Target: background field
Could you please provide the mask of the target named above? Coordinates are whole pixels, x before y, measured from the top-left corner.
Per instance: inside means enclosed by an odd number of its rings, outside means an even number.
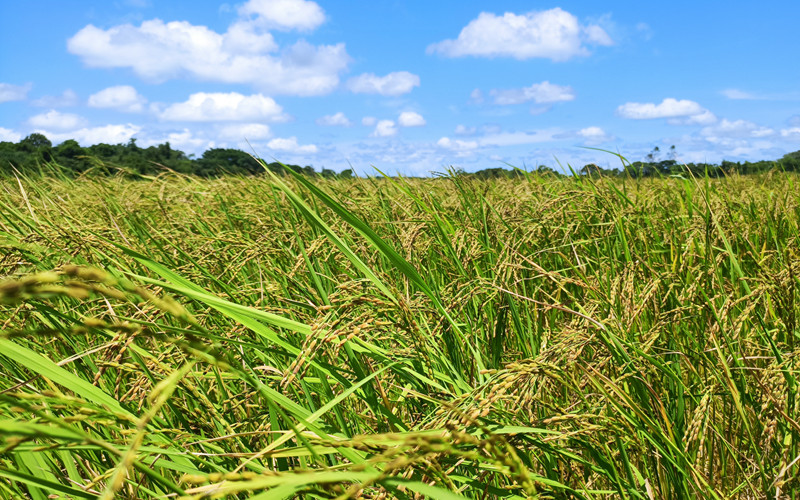
[[[645,179],[557,178],[530,174],[518,179],[478,180],[460,175],[420,180],[387,179],[326,180],[292,176],[206,179],[169,175],[134,181],[116,177],[10,179],[0,183],[0,407],[0,497],[11,498],[293,498],[796,498],[800,457],[797,390],[798,230],[800,195],[795,174],[774,172],[750,177]]]

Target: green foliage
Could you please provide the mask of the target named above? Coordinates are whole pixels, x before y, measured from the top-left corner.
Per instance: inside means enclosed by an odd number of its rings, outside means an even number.
[[[169,142],[144,148],[138,146],[134,137],[125,145],[98,144],[83,148],[75,140],[68,140],[54,147],[43,134],[33,133],[18,143],[0,142],[0,177],[11,176],[15,168],[22,173],[35,173],[41,175],[74,176],[87,173],[107,175],[122,171],[137,176],[150,176],[162,173],[166,170],[203,177],[215,177],[223,175],[263,175],[265,166],[270,172],[282,175],[285,168],[278,162],[260,164],[249,154],[238,149],[214,148],[205,151],[199,159],[190,158],[181,151],[172,149]],[[783,171],[800,172],[800,151],[788,154],[776,161],[742,162],[723,161],[719,164],[695,163],[682,164],[677,162],[675,146],[671,146],[666,160],[659,160],[660,150],[657,146],[647,157],[647,161],[623,162],[622,169],[613,168],[605,169],[591,162],[577,171],[581,175],[596,177],[611,177],[640,178],[677,176],[714,178],[734,174],[753,174],[764,173],[776,168]],[[455,169],[461,174],[480,179],[522,178],[526,172],[516,168],[491,167],[468,173]],[[324,167],[319,174],[310,166],[285,165],[294,171],[310,177],[319,176],[329,179],[338,178],[353,178],[353,170],[347,169],[339,173]],[[541,165],[530,172],[540,175],[563,176],[549,166]]]
[[[219,148],[209,149],[198,159],[191,159],[181,151],[173,149],[169,142],[141,149],[133,138],[126,144],[109,145],[102,143],[83,148],[74,140],[68,140],[54,147],[44,135],[35,133],[23,139],[18,143],[0,142],[0,177],[10,176],[16,171],[26,174],[65,176],[72,177],[88,173],[106,175],[121,172],[136,176],[151,176],[168,171],[205,177],[214,177],[224,175],[264,175],[264,168],[250,155],[240,150]],[[265,164],[269,170],[276,173],[284,172],[280,162]],[[352,170],[347,170],[340,174],[327,170],[327,177],[352,177]],[[314,169],[310,167],[290,166],[307,175],[315,175]]]

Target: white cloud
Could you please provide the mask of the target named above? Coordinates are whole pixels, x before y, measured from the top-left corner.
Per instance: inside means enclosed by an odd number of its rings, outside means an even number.
[[[377,122],[377,118],[370,116],[364,116],[361,121],[362,125],[372,127],[370,126],[374,126]]]
[[[613,140],[613,137],[607,134],[602,128],[595,126],[591,126],[582,129],[577,132],[578,136],[584,139],[585,144],[590,145],[596,145]]]
[[[478,142],[476,141],[453,140],[447,137],[443,137],[438,140],[436,144],[441,148],[463,154],[472,152],[478,148]]]
[[[79,100],[77,95],[72,89],[67,89],[59,96],[44,96],[31,102],[32,105],[36,106],[52,108],[59,107],[68,107],[77,105]]]
[[[416,127],[423,126],[427,123],[423,116],[415,112],[406,111],[400,114],[398,120],[398,125],[405,127]]]
[[[783,129],[780,131],[781,137],[785,138],[794,139],[800,139],[800,127],[792,127],[787,129]]]
[[[532,58],[548,58],[554,61],[564,61],[576,56],[589,56],[588,44],[608,46],[614,43],[603,28],[596,24],[582,25],[574,15],[559,8],[555,8],[546,11],[532,12],[519,15],[507,12],[501,16],[484,12],[462,29],[456,40],[446,40],[430,45],[427,50],[428,53],[439,53],[448,57],[474,56],[485,57],[511,57],[522,60]]]
[[[268,125],[257,123],[248,123],[244,124],[231,124],[220,127],[218,133],[219,139],[234,141],[255,140],[268,139],[271,135],[271,131]]]
[[[18,101],[26,99],[27,94],[33,86],[30,84],[22,85],[22,86],[5,83],[0,83],[0,102]]]
[[[206,150],[216,147],[216,143],[205,137],[198,136],[188,129],[185,128],[180,131],[173,131],[164,136],[150,137],[144,138],[139,142],[145,147],[169,142],[171,147],[182,151],[186,153],[201,154]]]
[[[705,110],[698,114],[686,117],[669,118],[666,122],[673,125],[710,125],[717,122],[718,118],[713,113],[708,110]]]
[[[272,98],[259,94],[247,96],[235,92],[225,93],[208,93],[201,92],[190,95],[187,101],[170,105],[159,114],[160,119],[168,121],[189,121],[196,122],[219,121],[248,121],[259,120],[280,121],[286,119],[282,109]]]
[[[617,114],[623,118],[632,119],[648,119],[671,118],[670,124],[707,124],[715,122],[718,119],[711,112],[701,106],[696,102],[689,100],[677,100],[673,98],[666,98],[660,104],[650,103],[640,103],[630,102],[620,106],[617,109]]]
[[[86,119],[78,115],[69,113],[61,113],[55,110],[50,110],[48,112],[36,115],[30,118],[27,122],[34,127],[48,129],[63,130],[74,129],[86,125]]]
[[[724,96],[729,99],[736,100],[753,100],[760,99],[760,97],[754,94],[749,92],[736,89],[726,89],[719,92]]]
[[[752,122],[744,120],[739,120],[731,121],[723,118],[719,123],[713,126],[705,127],[700,131],[700,135],[704,137],[707,141],[714,143],[728,143],[731,139],[744,138],[755,138],[757,139],[771,136],[775,134],[774,130],[766,127],[760,126]]]
[[[470,94],[470,97],[469,102],[473,104],[482,104],[484,101],[484,97],[483,93],[479,88],[475,88]]]
[[[141,131],[141,127],[133,124],[112,124],[103,126],[90,128],[83,128],[67,132],[53,132],[45,130],[35,130],[51,139],[53,143],[59,143],[69,139],[74,139],[79,142],[82,146],[88,146],[101,143],[114,144],[126,143],[135,135]]]
[[[465,136],[469,136],[474,135],[477,131],[476,127],[468,127],[462,124],[458,124],[453,132],[457,135]]]
[[[380,77],[372,73],[365,73],[356,77],[351,78],[347,83],[347,87],[351,92],[356,93],[378,94],[386,96],[395,96],[405,94],[411,92],[413,88],[420,85],[420,77],[406,71],[388,73],[386,76]]]
[[[306,145],[299,145],[296,137],[291,137],[287,138],[275,138],[267,143],[267,147],[273,150],[278,151],[292,153],[315,154],[318,150],[317,146],[312,144]]]
[[[0,142],[18,142],[22,139],[22,135],[12,130],[0,127]]]
[[[343,112],[338,112],[332,115],[326,115],[316,120],[316,124],[323,126],[343,126],[348,127],[352,125],[351,121],[347,117]]]
[[[553,141],[558,132],[554,130],[538,130],[532,133],[524,132],[501,132],[489,134],[478,139],[479,146],[494,146],[498,147],[540,143]]]
[[[219,34],[205,26],[194,25],[185,21],[164,22],[158,19],[143,21],[139,27],[129,24],[114,26],[106,30],[88,24],[67,41],[68,50],[81,58],[87,66],[103,68],[129,68],[138,76],[149,81],[157,82],[186,77],[206,81],[249,84],[268,92],[296,95],[319,95],[331,92],[339,84],[339,73],[345,70],[350,60],[343,44],[315,46],[302,40],[276,54],[270,54],[279,49],[272,35],[257,26],[255,21],[238,21],[233,23],[226,33]]]
[[[496,89],[490,91],[490,95],[494,97],[495,104],[502,105],[507,105],[520,104],[525,102],[532,101],[538,104],[570,101],[575,99],[575,93],[571,87],[552,84],[548,81],[544,81],[530,86],[517,89],[500,90]]]
[[[653,36],[653,30],[648,24],[643,22],[638,22],[635,27],[636,30],[645,41],[650,40]]]
[[[285,30],[297,29],[306,31],[315,29],[325,21],[325,14],[321,7],[315,2],[304,0],[250,0],[238,8],[240,16],[255,16],[254,22],[267,28],[273,28]]]
[[[140,95],[133,86],[126,85],[119,85],[106,88],[90,96],[88,100],[88,106],[98,108],[109,108],[127,112],[142,112],[147,99]]]
[[[396,135],[398,132],[395,122],[391,120],[379,120],[371,136],[376,137],[388,137]]]

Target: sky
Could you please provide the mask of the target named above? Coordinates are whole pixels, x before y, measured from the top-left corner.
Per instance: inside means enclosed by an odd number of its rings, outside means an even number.
[[[71,138],[83,145],[128,143],[132,137],[140,147],[168,142],[175,148],[198,157],[209,148],[239,148],[269,160],[368,174],[376,171],[425,176],[454,167],[469,171],[510,165],[530,169],[542,164],[561,169],[593,163],[606,167],[620,167],[615,151],[631,161],[642,160],[657,145],[665,160],[672,145],[678,162],[773,160],[800,148],[800,42],[795,34],[800,2],[779,0],[764,2],[722,2],[560,1],[551,3],[507,0],[370,1],[248,0],[242,2],[126,0],[29,0],[22,2],[0,0],[0,141],[17,141],[33,132],[43,133],[56,144]]]

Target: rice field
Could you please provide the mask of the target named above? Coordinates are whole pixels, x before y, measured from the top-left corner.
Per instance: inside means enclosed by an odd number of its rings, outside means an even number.
[[[431,179],[373,178],[334,180],[295,175],[199,179],[170,173],[139,181],[121,177],[13,178],[0,184],[0,498],[67,499],[155,498],[574,499],[800,498],[800,407],[797,384],[800,191],[795,173],[773,173],[720,178],[616,179],[527,175],[517,179],[478,180],[458,173]]]

